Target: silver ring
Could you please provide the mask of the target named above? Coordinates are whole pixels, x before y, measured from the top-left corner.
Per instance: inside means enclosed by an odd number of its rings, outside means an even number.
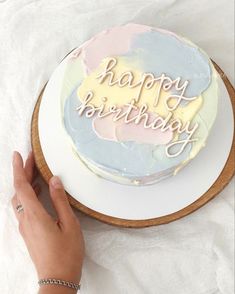
[[[16,211],[19,213],[23,211],[24,209],[22,205],[20,204],[16,206]]]

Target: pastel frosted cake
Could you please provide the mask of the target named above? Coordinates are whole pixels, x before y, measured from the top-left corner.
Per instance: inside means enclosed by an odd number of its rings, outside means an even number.
[[[108,29],[98,34],[70,53],[63,62],[67,64],[61,69],[62,83],[58,86],[61,92],[61,117],[64,127],[64,138],[71,146],[71,152],[75,152],[77,157],[85,166],[98,176],[121,184],[138,185],[151,184],[170,176],[174,175],[195,157],[204,146],[216,117],[218,97],[217,75],[214,67],[207,55],[192,42],[171,32],[142,25],[128,24]]]

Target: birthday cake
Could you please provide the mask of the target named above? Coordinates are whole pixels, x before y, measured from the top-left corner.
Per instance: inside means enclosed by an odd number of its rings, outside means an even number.
[[[83,165],[98,176],[121,184],[138,185],[151,184],[170,176],[174,175],[194,158],[205,145],[207,139],[216,117],[218,96],[217,73],[208,56],[197,46],[190,41],[171,32],[143,25],[128,24],[106,30],[98,34],[70,53],[63,62],[60,85],[56,85],[60,92],[61,106],[61,118],[64,130],[64,138]]]

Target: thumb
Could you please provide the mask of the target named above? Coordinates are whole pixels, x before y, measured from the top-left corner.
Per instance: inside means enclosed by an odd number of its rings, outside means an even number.
[[[68,223],[68,222],[74,215],[73,211],[70,205],[67,197],[62,183],[59,177],[55,176],[53,176],[50,180],[49,185],[50,195],[58,217],[60,221],[64,224]]]

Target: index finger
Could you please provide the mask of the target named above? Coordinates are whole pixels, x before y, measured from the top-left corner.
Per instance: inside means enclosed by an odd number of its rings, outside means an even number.
[[[18,152],[14,152],[13,163],[13,167],[14,185],[19,202],[21,203],[25,210],[29,209],[35,211],[44,209],[38,199],[30,183],[28,182],[23,165],[23,160],[21,156]]]

